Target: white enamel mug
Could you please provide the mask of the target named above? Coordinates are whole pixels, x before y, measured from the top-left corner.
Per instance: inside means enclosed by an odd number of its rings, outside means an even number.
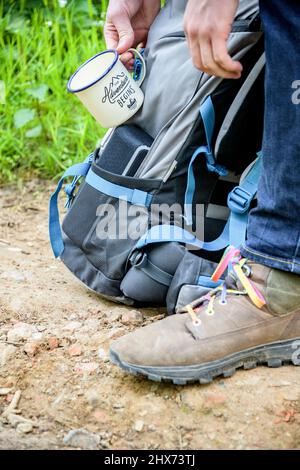
[[[141,77],[136,82],[121,61],[118,53],[114,50],[107,50],[94,56],[81,65],[71,77],[67,86],[69,92],[76,94],[79,99],[99,123],[101,126],[106,128],[115,127],[127,121],[139,110],[143,103],[144,99],[144,95],[140,88],[146,74],[146,67],[145,62],[141,54],[136,49],[128,49],[131,51],[139,58],[142,64]]]

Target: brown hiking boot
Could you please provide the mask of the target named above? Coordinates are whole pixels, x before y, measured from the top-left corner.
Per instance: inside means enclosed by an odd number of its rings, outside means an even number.
[[[278,367],[286,363],[300,364],[300,276],[270,268],[241,259],[238,250],[230,249],[224,256],[212,279],[217,280],[231,262],[232,269],[223,286],[218,288],[187,307],[177,314],[128,334],[112,343],[110,353],[111,361],[131,374],[141,374],[155,381],[167,380],[177,384],[184,384],[196,381],[208,383],[218,376],[230,377],[237,368],[251,369],[263,363],[271,367]]]

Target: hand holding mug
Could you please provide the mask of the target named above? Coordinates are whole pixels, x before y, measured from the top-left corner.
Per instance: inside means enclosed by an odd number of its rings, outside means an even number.
[[[103,127],[115,127],[125,122],[129,119],[139,110],[143,103],[144,97],[140,87],[145,77],[146,71],[146,67],[145,62],[141,54],[136,49],[129,49],[128,51],[133,52],[134,56],[139,58],[142,64],[142,69],[140,78],[135,81],[120,59],[119,53],[112,49],[99,53],[80,66],[70,79],[68,83],[68,90],[72,93],[76,94],[79,99],[95,118]]]

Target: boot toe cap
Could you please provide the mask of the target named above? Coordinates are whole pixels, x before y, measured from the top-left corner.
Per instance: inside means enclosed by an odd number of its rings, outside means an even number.
[[[195,341],[185,327],[185,315],[176,315],[154,323],[123,336],[112,342],[110,349],[110,355],[112,362],[118,365],[127,364],[142,366],[158,366],[173,365],[176,360],[180,363],[184,358],[186,345],[191,342]]]

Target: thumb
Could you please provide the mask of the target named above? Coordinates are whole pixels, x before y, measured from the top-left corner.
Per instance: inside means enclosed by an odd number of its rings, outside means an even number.
[[[114,19],[114,25],[117,31],[119,39],[117,47],[117,53],[122,54],[132,47],[134,42],[134,32],[131,23],[130,19],[127,15],[123,14],[121,16]]]

